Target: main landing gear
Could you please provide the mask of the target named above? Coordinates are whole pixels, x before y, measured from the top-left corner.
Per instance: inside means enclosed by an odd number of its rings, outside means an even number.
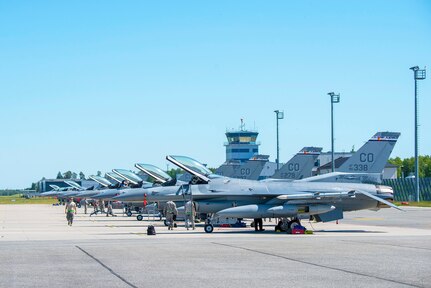
[[[301,226],[301,224],[299,218],[295,217],[293,218],[281,218],[278,223],[275,227],[275,231],[278,232],[286,232],[292,229],[296,226]]]
[[[213,216],[214,215],[210,214],[205,221],[204,231],[207,233],[212,233],[214,229],[214,227],[211,222]]]

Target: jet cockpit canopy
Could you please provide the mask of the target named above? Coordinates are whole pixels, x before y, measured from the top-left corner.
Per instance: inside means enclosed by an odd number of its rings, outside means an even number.
[[[143,180],[136,174],[131,171],[124,169],[113,169],[112,172],[114,173],[125,180],[126,180],[135,185],[142,183]]]
[[[183,156],[175,156],[169,155],[165,157],[169,161],[194,176],[191,181],[191,184],[199,184],[208,183],[212,178],[221,177],[212,173],[206,166],[199,162],[189,157]]]
[[[164,171],[157,167],[153,165],[148,164],[136,163],[135,166],[137,168],[154,179],[157,182],[162,184],[164,183],[172,180],[171,176]]]
[[[82,190],[83,189],[82,186],[77,183],[73,181],[67,180],[63,181],[70,186],[78,190]]]
[[[107,179],[100,176],[95,175],[91,175],[90,177],[89,175],[89,178],[95,181],[100,184],[100,185],[104,187],[108,187],[111,186],[112,183],[108,180]]]
[[[110,172],[109,172],[105,174],[107,175],[106,176],[112,180],[116,183],[123,183],[121,182],[125,179],[121,177],[114,173]]]
[[[113,172],[117,175],[125,180],[129,181],[131,184],[131,188],[146,187],[144,188],[152,187],[152,183],[144,181],[143,181],[141,177],[140,177],[135,173],[131,171],[124,169],[113,169],[112,172]]]

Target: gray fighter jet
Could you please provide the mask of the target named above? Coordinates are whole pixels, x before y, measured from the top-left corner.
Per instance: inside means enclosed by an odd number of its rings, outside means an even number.
[[[267,182],[229,178],[214,174],[202,164],[195,160],[184,156],[167,156],[166,159],[193,176],[189,184],[179,186],[159,187],[144,189],[138,189],[113,198],[118,200],[139,201],[144,194],[148,201],[165,201],[169,200],[180,201],[186,198],[191,199],[195,202],[197,212],[210,214],[204,229],[208,233],[213,232],[212,217],[253,218],[263,218],[267,217],[282,218],[283,225],[289,227],[295,223],[298,223],[300,218],[313,216],[317,221],[331,221],[343,218],[343,212],[367,209],[376,209],[389,206],[400,209],[396,206],[378,196],[383,192],[387,193],[392,191],[392,187],[384,187],[376,185],[358,183],[318,182]]]

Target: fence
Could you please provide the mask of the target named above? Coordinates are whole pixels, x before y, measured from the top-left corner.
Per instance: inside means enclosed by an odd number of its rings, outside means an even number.
[[[401,179],[384,179],[382,184],[392,187],[394,191],[394,195],[395,201],[416,201],[416,196],[415,179],[413,178],[405,179],[407,178]],[[419,178],[420,192],[420,201],[431,201],[431,178]]]

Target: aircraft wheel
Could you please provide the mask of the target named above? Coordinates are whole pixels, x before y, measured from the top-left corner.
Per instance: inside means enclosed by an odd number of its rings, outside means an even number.
[[[277,224],[274,228],[275,232],[282,232],[282,229],[280,224]]]
[[[131,211],[127,211],[126,215],[129,217],[133,216],[132,215],[132,212]]]
[[[300,226],[301,225],[298,219],[295,219],[288,222],[288,229],[292,229],[296,226]]]
[[[168,223],[166,219],[164,221],[164,225],[167,226],[168,226]]]
[[[208,233],[212,233],[214,229],[214,228],[212,224],[206,224],[204,227],[205,232]]]
[[[143,220],[143,216],[141,215],[137,215],[137,217],[136,217],[138,221],[142,221]]]
[[[77,208],[81,208],[81,204],[79,203],[75,204],[77,205]]]

